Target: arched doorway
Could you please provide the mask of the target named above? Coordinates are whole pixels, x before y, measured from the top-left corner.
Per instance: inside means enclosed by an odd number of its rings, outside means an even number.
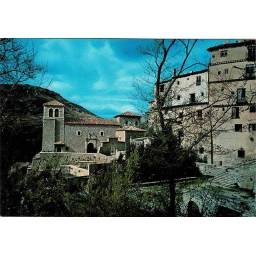
[[[188,217],[200,217],[203,215],[200,212],[198,205],[194,202],[193,201],[189,201],[187,211]]]
[[[88,143],[87,148],[87,153],[96,153],[97,151],[95,148],[93,143]]]

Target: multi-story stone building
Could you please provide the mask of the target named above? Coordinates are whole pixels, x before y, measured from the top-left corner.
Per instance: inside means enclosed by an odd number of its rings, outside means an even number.
[[[164,109],[166,119],[171,118],[175,120],[174,127],[184,146],[196,149],[201,157],[205,161],[219,165],[232,165],[234,161],[238,161],[256,157],[256,67],[255,63],[256,59],[256,40],[245,40],[216,46],[208,49],[211,54],[211,59],[207,70],[204,70],[176,76]],[[150,112],[151,123],[155,122],[154,118],[156,117],[153,101]],[[162,93],[168,86],[169,81],[164,81],[161,88]]]
[[[132,112],[125,112],[120,114],[119,114],[114,117],[118,123],[119,123],[123,126],[133,126],[138,127],[140,123],[141,116]]]

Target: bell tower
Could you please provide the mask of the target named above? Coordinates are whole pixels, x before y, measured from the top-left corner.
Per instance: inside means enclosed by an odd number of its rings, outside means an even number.
[[[45,152],[49,152],[62,151],[65,142],[64,141],[64,104],[61,103],[55,100],[48,102],[43,105],[44,108],[43,113],[43,126],[42,147],[42,151]]]

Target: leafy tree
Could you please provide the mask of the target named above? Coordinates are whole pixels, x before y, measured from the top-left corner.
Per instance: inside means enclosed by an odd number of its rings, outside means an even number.
[[[139,149],[140,158],[137,164],[137,175],[136,177],[137,181],[162,181],[169,184],[169,215],[174,216],[175,214],[175,193],[175,179],[185,177],[199,176],[200,173],[195,163],[196,159],[196,155],[192,151],[188,151],[182,147],[176,137],[170,133],[158,131],[153,134],[152,135],[151,145],[145,148],[141,147]]]

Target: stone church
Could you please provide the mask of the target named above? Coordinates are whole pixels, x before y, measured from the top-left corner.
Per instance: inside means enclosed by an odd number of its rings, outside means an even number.
[[[44,104],[43,121],[42,152],[64,152],[87,153],[101,153],[107,155],[114,155],[118,152],[121,152],[126,150],[129,143],[130,139],[144,136],[145,130],[139,128],[140,122],[140,116],[131,112],[126,112],[116,116],[114,119],[105,119],[97,117],[90,117],[79,119],[66,120],[64,115],[65,109],[65,105],[55,100]]]

